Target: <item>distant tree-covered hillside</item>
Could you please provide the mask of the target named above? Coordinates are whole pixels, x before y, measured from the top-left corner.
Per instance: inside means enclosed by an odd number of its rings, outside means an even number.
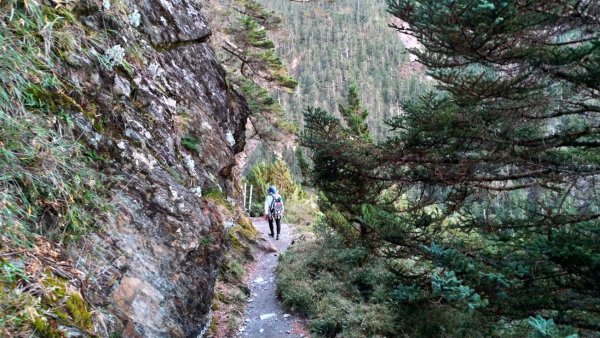
[[[386,14],[385,2],[353,0],[335,2],[324,1],[305,3],[276,0],[258,0],[261,4],[283,16],[283,29],[275,39],[278,43],[279,53],[286,62],[292,74],[299,83],[294,94],[279,93],[280,101],[291,120],[302,121],[302,109],[307,106],[319,106],[335,112],[350,82],[356,82],[359,88],[363,105],[370,113],[368,123],[376,138],[380,137],[385,129],[383,121],[387,118],[399,114],[401,102],[418,94],[427,83],[418,64],[410,62],[408,53],[401,43],[389,43],[398,39],[398,34],[388,27],[390,16]]]

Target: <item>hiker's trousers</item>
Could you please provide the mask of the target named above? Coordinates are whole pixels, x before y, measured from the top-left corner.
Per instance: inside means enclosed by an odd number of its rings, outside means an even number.
[[[281,219],[275,219],[277,233],[275,234],[279,235],[280,234],[281,224]],[[273,218],[271,217],[269,217],[268,222],[269,224],[270,234],[273,234]]]

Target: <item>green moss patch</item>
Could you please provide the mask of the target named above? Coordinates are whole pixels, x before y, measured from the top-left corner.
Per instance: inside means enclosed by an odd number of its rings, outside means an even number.
[[[83,328],[88,331],[92,329],[91,315],[87,308],[85,303],[80,295],[76,293],[72,293],[66,300],[65,307],[71,315],[72,321],[79,327]]]

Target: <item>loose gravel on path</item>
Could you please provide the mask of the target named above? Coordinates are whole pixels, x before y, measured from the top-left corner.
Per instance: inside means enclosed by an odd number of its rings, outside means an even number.
[[[287,249],[292,240],[292,230],[283,223],[279,240],[268,236],[269,231],[268,224],[264,219],[254,218],[253,224],[268,242],[276,248],[278,252],[266,253],[259,257],[257,264],[250,277],[250,283],[251,297],[249,298],[243,324],[238,333],[238,337],[258,338],[301,337],[309,337],[305,329],[303,320],[291,313],[284,311],[276,295],[275,282],[275,270],[278,260],[278,255]]]

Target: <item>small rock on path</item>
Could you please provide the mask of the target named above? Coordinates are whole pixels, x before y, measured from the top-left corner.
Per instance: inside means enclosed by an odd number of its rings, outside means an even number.
[[[304,328],[304,321],[296,316],[285,312],[276,296],[275,281],[275,270],[278,260],[279,253],[287,249],[292,240],[292,232],[287,225],[282,224],[279,241],[268,236],[269,230],[268,223],[262,218],[253,218],[253,224],[266,240],[276,248],[276,252],[265,253],[258,258],[257,266],[250,278],[250,286],[251,294],[242,326],[238,332],[238,337],[249,337],[274,338],[289,337],[300,338],[309,336]]]

